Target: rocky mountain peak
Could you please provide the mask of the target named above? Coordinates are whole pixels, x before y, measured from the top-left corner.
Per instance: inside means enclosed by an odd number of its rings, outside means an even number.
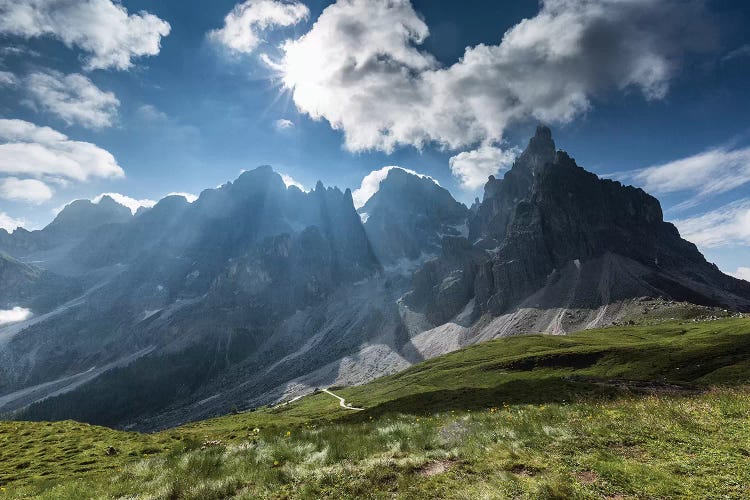
[[[475,251],[465,251],[462,265],[455,256],[449,257],[444,246],[441,259],[419,274],[420,284],[411,300],[414,305],[440,303],[439,311],[457,314],[472,295],[479,310],[495,315],[508,313],[528,299],[534,307],[544,302],[549,307],[600,307],[614,301],[640,296],[668,297],[704,305],[739,308],[750,308],[750,288],[723,274],[713,265],[708,263],[693,244],[681,239],[675,227],[664,220],[659,200],[637,188],[599,177],[581,167],[565,151],[557,151],[548,128],[540,126],[526,149],[502,179],[490,178],[485,189],[485,197],[470,218],[469,243],[487,253],[484,261],[477,261]],[[584,290],[579,296],[564,296],[555,291],[558,284],[560,290],[576,286]],[[569,270],[571,283],[563,284],[561,275]],[[442,283],[460,283],[445,288]]]
[[[537,127],[535,135],[530,139],[527,147],[516,161],[514,168],[523,168],[535,173],[547,164],[555,161],[556,147],[551,131],[548,127],[541,125]]]
[[[360,210],[360,212],[368,212],[376,205],[384,203],[401,206],[405,209],[416,209],[422,211],[426,208],[424,204],[431,204],[433,208],[439,209],[441,207],[452,209],[458,204],[447,190],[441,187],[431,178],[411,173],[399,168],[392,168],[380,183],[379,189]]]
[[[231,184],[231,191],[243,195],[256,195],[264,192],[280,194],[286,191],[286,187],[280,174],[274,171],[272,167],[268,165],[262,165],[254,169],[245,171]]]
[[[540,125],[524,150],[515,161],[511,169],[506,173],[502,179],[498,179],[491,175],[485,185],[482,203],[473,211],[474,215],[471,220],[469,236],[472,242],[482,237],[489,237],[500,242],[504,236],[506,227],[511,220],[519,202],[530,198],[536,177],[546,165],[555,163],[557,152],[551,131],[548,127]]]
[[[50,233],[61,233],[68,237],[81,236],[94,229],[104,224],[128,222],[133,216],[130,209],[118,203],[109,196],[103,196],[99,203],[94,203],[89,200],[77,200],[67,205],[43,231]]]
[[[381,262],[388,263],[404,258],[409,259],[417,259],[423,254],[434,254],[439,251],[441,239],[447,235],[460,235],[469,213],[468,209],[462,204],[456,201],[449,192],[427,177],[413,174],[398,168],[392,168],[381,182],[379,189],[358,211],[365,220],[365,229],[375,252]]]

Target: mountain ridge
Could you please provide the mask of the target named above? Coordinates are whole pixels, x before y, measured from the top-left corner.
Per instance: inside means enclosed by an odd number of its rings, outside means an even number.
[[[285,185],[280,175],[264,165],[216,189],[204,190],[195,202],[168,196],[150,209],[119,222],[109,220],[53,248],[19,256],[43,255],[42,264],[80,284],[80,295],[26,321],[0,328],[0,359],[0,412],[42,418],[75,418],[96,423],[152,430],[226,412],[233,406],[252,407],[312,391],[314,387],[357,384],[404,369],[414,363],[490,338],[540,331],[562,333],[678,311],[699,315],[717,309],[750,310],[750,284],[724,275],[664,220],[659,201],[639,189],[602,179],[578,166],[566,152],[558,151],[548,128],[541,126],[503,179],[489,177],[482,202],[469,210],[433,181],[393,168],[381,182],[378,191],[357,211],[350,191],[318,184],[309,192]],[[108,368],[80,382],[95,366]]]

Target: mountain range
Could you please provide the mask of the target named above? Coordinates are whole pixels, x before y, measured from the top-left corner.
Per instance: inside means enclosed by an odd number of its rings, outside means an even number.
[[[541,125],[503,179],[489,178],[481,201],[468,208],[430,179],[392,168],[374,195],[357,211],[350,191],[318,185],[308,193],[286,184],[270,166],[259,167],[218,188],[205,190],[194,203],[175,195],[135,214],[106,196],[97,204],[79,200],[66,206],[50,225],[39,231],[0,231],[0,311],[25,310],[24,320],[0,323],[0,414],[27,419],[74,419],[106,425],[149,430],[280,401],[327,386],[359,384],[404,369],[417,362],[491,338],[533,332],[564,333],[636,320],[642,316],[684,314],[687,305],[742,311],[750,311],[750,283],[723,274],[665,220],[658,200],[640,189],[596,177],[555,146],[550,129]]]

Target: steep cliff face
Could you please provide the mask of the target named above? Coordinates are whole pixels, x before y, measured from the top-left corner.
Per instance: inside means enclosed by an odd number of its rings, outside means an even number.
[[[674,226],[664,221],[659,201],[640,189],[598,177],[580,167],[563,151],[556,151],[548,128],[540,127],[526,149],[503,179],[490,178],[485,188],[485,196],[471,218],[469,240],[456,256],[456,242],[444,241],[444,253],[437,261],[429,263],[415,274],[414,289],[406,298],[407,303],[436,320],[446,319],[434,313],[434,303],[441,303],[438,310],[456,314],[471,300],[475,300],[475,317],[484,313],[495,315],[507,313],[519,306],[529,297],[554,284],[563,268],[574,261],[578,265],[608,255],[641,265],[638,287],[621,288],[616,282],[609,283],[597,300],[570,301],[561,299],[559,304],[546,303],[546,307],[597,307],[607,302],[638,296],[657,296],[699,304],[747,310],[750,306],[750,284],[725,275],[706,261],[694,245],[682,239]],[[450,297],[446,305],[439,297]],[[462,293],[448,293],[459,289]]]
[[[536,175],[547,165],[554,161],[556,150],[550,129],[541,125],[537,130],[535,136],[531,138],[527,147],[514,163],[513,167],[500,180],[491,175],[485,186],[483,200],[477,207],[470,223],[469,239],[473,242],[481,238],[489,238],[491,244],[499,244],[504,236],[508,225],[513,219],[517,207],[522,201],[526,201],[530,198]]]
[[[545,285],[553,272],[573,261],[584,262],[610,253],[632,260],[650,269],[644,277],[643,290],[676,300],[685,300],[699,304],[747,309],[750,305],[750,285],[725,275],[706,261],[694,245],[682,239],[674,226],[664,221],[659,201],[640,189],[622,185],[618,182],[599,178],[581,168],[566,153],[559,151],[554,160],[537,170],[528,201],[519,202],[502,238],[487,234],[502,242],[495,255],[481,266],[475,288],[478,294],[478,304],[487,311],[497,314],[504,312]]]
[[[379,189],[358,212],[362,215],[366,232],[377,257],[385,265],[392,264],[400,259],[414,260],[423,255],[435,255],[439,253],[442,237],[451,236],[466,235],[466,225],[469,212],[465,206],[455,200],[447,190],[439,186],[431,179],[411,174],[399,168],[393,168],[381,183]]]

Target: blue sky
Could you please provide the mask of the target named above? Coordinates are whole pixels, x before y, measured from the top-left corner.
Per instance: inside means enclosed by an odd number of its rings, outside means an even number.
[[[463,202],[471,203],[489,173],[502,174],[541,120],[551,125],[558,147],[566,150],[586,169],[645,188],[661,200],[667,216],[724,270],[749,277],[750,251],[750,37],[750,8],[745,1],[562,0],[441,2],[423,0],[251,1],[154,0],[79,2],[0,0],[0,226],[41,227],[52,219],[55,210],[74,199],[114,192],[139,200],[154,200],[173,192],[196,193],[237,177],[241,170],[267,163],[309,188],[319,179],[328,185],[357,188],[368,173],[392,164],[430,175]]]

